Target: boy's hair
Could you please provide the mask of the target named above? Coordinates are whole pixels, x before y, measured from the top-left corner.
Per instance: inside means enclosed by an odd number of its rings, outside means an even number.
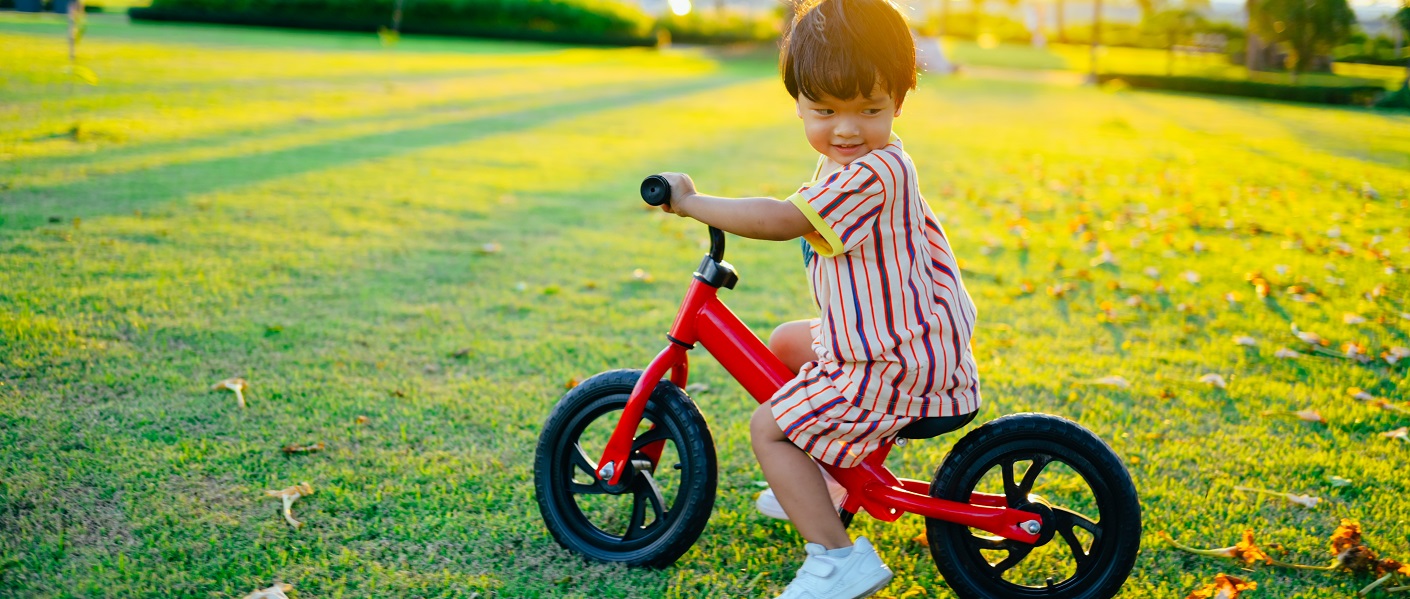
[[[889,0],[801,0],[796,7],[797,15],[783,40],[781,55],[781,68],[786,89],[795,100],[801,95],[818,102],[825,95],[844,100],[869,96],[877,85],[889,93],[899,107],[907,92],[916,86],[916,64],[914,43],[904,17]]]

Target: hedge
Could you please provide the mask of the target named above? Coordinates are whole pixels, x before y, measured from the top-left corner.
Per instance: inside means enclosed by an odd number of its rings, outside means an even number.
[[[1101,83],[1116,81],[1137,88],[1256,98],[1309,103],[1368,106],[1374,103],[1387,92],[1383,87],[1370,85],[1332,86],[1289,85],[1242,80],[1181,76],[1102,74],[1097,77]]]
[[[585,44],[650,46],[656,43],[652,18],[634,6],[617,0],[405,0],[400,30],[404,33],[459,35]],[[149,8],[131,8],[128,15],[137,20],[204,22],[209,23],[371,32],[390,25],[395,0],[155,0]]]
[[[696,10],[685,16],[669,14],[658,20],[658,26],[669,34],[671,42],[693,44],[724,44],[742,42],[759,42],[775,40],[780,37],[784,18],[782,14],[768,13],[761,15],[724,11]]]

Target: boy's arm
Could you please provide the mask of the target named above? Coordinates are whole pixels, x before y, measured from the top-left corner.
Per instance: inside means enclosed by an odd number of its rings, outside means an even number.
[[[800,210],[790,202],[762,197],[733,199],[704,195],[697,192],[688,176],[680,173],[662,173],[671,185],[672,195],[670,202],[662,206],[663,210],[682,216],[687,216],[727,232],[754,239],[782,241],[794,239],[815,231],[814,226]]]

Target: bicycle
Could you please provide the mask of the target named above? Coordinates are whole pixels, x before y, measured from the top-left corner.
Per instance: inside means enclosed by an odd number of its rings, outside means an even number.
[[[861,509],[880,521],[893,522],[907,512],[924,516],[930,553],[946,583],[963,599],[1105,599],[1116,594],[1133,567],[1140,540],[1141,512],[1135,489],[1125,465],[1104,441],[1075,422],[1047,414],[1021,413],[1000,417],[971,430],[952,447],[930,482],[897,478],[883,464],[891,449],[909,440],[934,437],[964,427],[974,415],[920,419],[854,468],[822,467],[849,491],[838,511],[846,526]],[[719,288],[733,289],[739,279],[734,267],[724,260],[725,238],[720,230],[710,226],[710,252],[702,259],[667,335],[669,343],[644,370],[615,370],[597,374],[565,393],[547,419],[536,448],[534,476],[536,498],[547,527],[558,544],[591,560],[661,568],[676,562],[702,534],[713,507],[717,481],[715,450],[708,426],[687,392],[688,351],[702,344],[757,402],[764,402],[795,375],[718,299]],[[641,195],[647,203],[657,207],[671,198],[668,182],[657,175],[642,182]],[[1039,489],[1068,501],[1062,505],[1034,491]]]

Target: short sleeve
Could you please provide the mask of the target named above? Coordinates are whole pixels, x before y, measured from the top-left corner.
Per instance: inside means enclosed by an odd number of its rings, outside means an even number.
[[[825,257],[834,257],[849,251],[866,239],[869,228],[882,211],[886,194],[882,179],[871,166],[859,161],[850,164],[817,184],[803,189],[786,199],[798,207],[814,226],[815,232],[804,236],[818,254]]]

